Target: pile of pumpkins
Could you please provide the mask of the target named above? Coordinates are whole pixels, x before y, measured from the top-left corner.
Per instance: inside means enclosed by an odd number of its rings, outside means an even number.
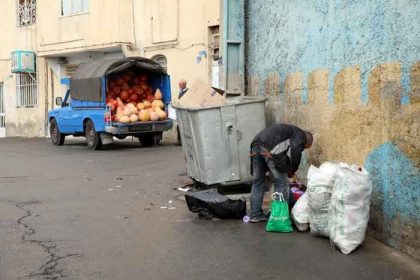
[[[159,88],[154,92],[148,81],[149,81],[149,76],[145,74],[137,74],[134,72],[129,71],[125,73],[117,76],[110,77],[107,84],[106,103],[111,112],[111,120],[122,123],[157,121],[167,120],[167,115],[164,104],[162,100],[162,93]]]

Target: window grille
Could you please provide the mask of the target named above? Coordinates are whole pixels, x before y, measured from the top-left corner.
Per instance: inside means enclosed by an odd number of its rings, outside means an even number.
[[[88,12],[88,0],[61,0],[61,15],[65,16],[68,15],[76,14],[86,12]]]
[[[16,83],[17,103],[17,107],[33,107],[37,106],[38,102],[37,87],[36,74],[26,73],[17,73],[16,76]]]
[[[18,0],[17,3],[17,22],[18,26],[24,26],[34,24],[36,21],[36,0]]]

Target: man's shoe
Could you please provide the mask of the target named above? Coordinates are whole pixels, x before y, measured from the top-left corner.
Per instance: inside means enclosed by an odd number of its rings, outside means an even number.
[[[251,218],[250,222],[252,223],[256,223],[264,221],[267,221],[268,220],[268,216],[267,218],[265,215],[263,216]]]

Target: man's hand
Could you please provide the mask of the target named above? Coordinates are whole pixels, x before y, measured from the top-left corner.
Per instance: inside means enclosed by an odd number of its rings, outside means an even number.
[[[293,170],[292,172],[291,170],[287,172],[288,179],[289,178],[293,178],[295,174]]]

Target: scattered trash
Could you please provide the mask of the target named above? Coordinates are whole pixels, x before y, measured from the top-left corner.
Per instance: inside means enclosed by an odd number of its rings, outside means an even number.
[[[115,188],[121,188],[123,186],[115,186]]]
[[[116,180],[123,180],[123,178],[121,177],[117,177]]]
[[[176,190],[184,192],[187,192],[191,190],[191,187],[187,186],[183,187],[176,188]]]
[[[249,223],[250,219],[250,217],[246,215],[245,215],[242,220],[243,220],[244,223]]]
[[[151,206],[155,205],[153,204],[155,203],[150,203]]]
[[[87,176],[85,176],[85,179],[88,181],[92,181],[92,178],[91,178]]]
[[[108,191],[113,191],[115,189],[111,188],[108,188]]]
[[[167,209],[169,207],[165,206],[161,206],[160,209]]]
[[[207,190],[196,192],[190,192],[185,195],[186,202],[188,207],[190,211],[195,213],[199,213],[199,218],[210,219],[216,217],[224,219],[242,219],[246,214],[246,199],[232,200],[223,195],[219,194],[216,189]]]
[[[149,211],[152,209],[148,207],[145,207],[144,210]]]
[[[295,225],[299,232],[300,231],[305,231],[309,230],[309,219],[308,198],[308,194],[306,191],[297,201],[292,209],[291,214],[291,218]]]
[[[294,201],[297,201],[304,193],[305,192],[301,190],[297,187],[294,187],[290,188],[290,190],[292,194],[293,197],[292,197]]]
[[[177,208],[175,207],[170,207],[167,209],[171,210],[175,210]]]
[[[177,220],[174,221],[178,222],[189,222],[192,220],[186,219],[181,219]]]
[[[168,203],[171,204],[174,202],[171,200],[169,200]]]
[[[122,218],[127,219],[130,217],[126,216]]]

